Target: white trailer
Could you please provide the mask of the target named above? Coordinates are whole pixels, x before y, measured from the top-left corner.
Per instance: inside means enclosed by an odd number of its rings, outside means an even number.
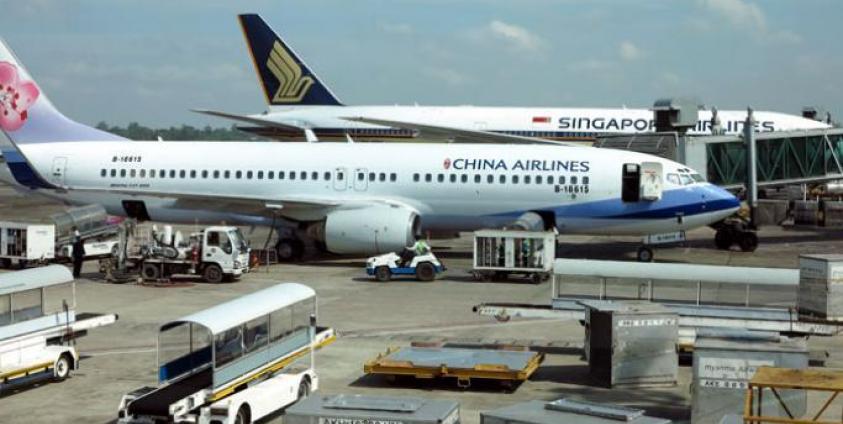
[[[14,264],[22,268],[29,263],[45,263],[55,258],[55,229],[53,225],[46,225],[5,221],[1,221],[0,226],[0,266],[7,268]]]
[[[318,388],[318,380],[313,360],[313,350],[333,341],[333,331],[329,329],[316,333],[316,294],[310,287],[286,282],[161,325],[158,338],[158,386],[139,388],[123,396],[118,409],[118,423],[186,422],[204,424],[245,424],[257,421],[305,397]]]
[[[471,272],[475,278],[482,281],[499,280],[504,280],[514,275],[528,278],[535,283],[539,283],[548,279],[551,275],[556,246],[556,231],[490,230],[479,230],[474,233],[473,268]]]
[[[63,380],[79,365],[79,356],[73,346],[62,344],[83,334],[89,329],[117,321],[116,315],[87,315],[78,320],[75,310],[75,286],[70,271],[64,266],[54,265],[46,267],[15,272],[0,274],[0,392],[46,379]]]

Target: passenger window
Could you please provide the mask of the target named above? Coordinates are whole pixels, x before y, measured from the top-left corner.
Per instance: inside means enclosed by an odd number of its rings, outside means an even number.
[[[207,179],[208,177],[208,171],[206,170],[202,170],[202,171],[201,175],[203,179]]]
[[[500,175],[499,178],[499,183],[501,184],[505,184],[506,182],[506,176],[504,175]]]
[[[414,173],[413,176],[413,181],[415,182],[419,182],[420,178],[420,175],[418,173]]]
[[[490,174],[488,175],[487,176],[487,183],[491,184],[492,183],[494,182],[494,176]]]
[[[170,170],[169,173],[169,177],[171,178],[175,178],[176,176],[176,170]]]
[[[530,184],[532,180],[531,176],[529,175],[525,175],[524,178],[524,183],[526,184]]]
[[[270,316],[270,341],[274,342],[281,339],[292,332],[292,307],[284,307],[282,309],[272,312]]]
[[[213,173],[213,177],[214,179],[218,179],[220,176],[220,171],[218,170],[214,170]]]
[[[432,180],[432,174],[428,173],[426,174],[425,175],[425,182],[431,182]]]
[[[230,177],[230,172],[229,170],[225,170],[223,174],[225,179],[229,179]]]
[[[537,175],[535,179],[535,183],[538,184],[542,184],[543,182],[543,177],[541,175]]]
[[[572,185],[578,184],[577,183],[578,179],[577,176],[572,176],[570,179]]]
[[[161,178],[165,178],[166,176],[166,170],[162,169],[160,169],[159,172],[159,177]]]
[[[314,180],[318,180],[318,173],[317,171],[313,171],[311,174],[311,179]]]
[[[289,180],[295,180],[296,178],[296,173],[294,171],[290,171],[289,174]]]
[[[239,170],[235,172],[235,178],[237,179],[241,179],[242,177],[242,171]]]
[[[455,183],[457,180],[457,175],[455,174],[450,174],[450,181],[451,183]]]
[[[246,172],[246,178],[248,179],[252,179],[253,177],[253,171],[250,170]]]
[[[480,183],[481,181],[481,176],[478,174],[474,176],[474,182],[476,183]]]
[[[548,176],[546,182],[547,180],[547,184],[552,185],[554,184],[554,178],[552,176]]]
[[[192,179],[196,178],[196,170],[191,170],[190,173],[190,178]]]
[[[110,176],[112,177],[116,177],[116,169],[111,169],[110,172]]]
[[[395,173],[390,173],[390,182],[396,182],[397,180],[397,174]]]
[[[518,184],[519,182],[519,176],[517,175],[513,175],[511,180],[512,182],[512,184]]]
[[[264,315],[247,322],[244,326],[244,340],[245,353],[253,352],[266,345],[267,345],[269,336],[269,327],[268,316]]]
[[[467,183],[468,181],[468,175],[466,174],[462,174],[461,177],[461,182],[463,183]]]
[[[139,177],[144,178],[146,177],[146,171],[145,169],[141,169],[139,172]]]
[[[283,171],[278,171],[278,179],[280,180],[284,180],[285,178],[285,172]]]
[[[357,176],[357,180],[360,181],[364,181],[365,179],[365,174],[362,172],[358,172]]]
[[[565,184],[566,180],[565,176],[559,176],[558,179],[558,184],[563,185]]]
[[[583,176],[582,180],[582,184],[589,184],[589,177],[587,176]]]
[[[379,181],[381,182],[385,182],[386,180],[386,174],[384,173],[380,173],[379,176]]]
[[[270,179],[274,179],[274,171],[268,171],[267,174],[267,178]]]
[[[126,171],[125,169],[121,169],[120,172],[120,177],[126,177]]]
[[[216,367],[220,367],[238,358],[242,355],[242,327],[235,327],[216,335],[215,340],[215,345]]]
[[[130,172],[130,177],[134,178],[136,175],[136,171],[135,169],[131,169]]]
[[[307,180],[307,172],[305,171],[301,171],[300,174],[300,180]]]
[[[263,171],[258,171],[257,174],[257,179],[263,179]]]
[[[107,173],[106,169],[101,169],[101,174],[100,172],[101,177],[105,177],[107,174]]]
[[[440,173],[440,174],[437,175],[437,182],[441,183],[444,182],[444,175]]]
[[[338,172],[337,175],[337,180],[341,181],[344,180],[344,173],[342,172]]]
[[[331,180],[331,173],[326,171],[323,175],[324,180],[329,181]]]
[[[149,172],[150,179],[151,178],[155,178],[156,174],[156,170],[152,169]]]

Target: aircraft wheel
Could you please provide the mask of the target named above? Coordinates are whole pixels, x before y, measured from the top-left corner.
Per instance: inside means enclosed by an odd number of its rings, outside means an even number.
[[[739,234],[738,244],[742,251],[747,252],[753,252],[757,249],[759,242],[756,233],[747,231]]]
[[[435,280],[435,269],[433,265],[429,262],[421,262],[416,268],[416,277],[419,281],[423,281],[427,282]]]
[[[301,258],[304,250],[304,244],[299,240],[289,238],[291,239],[282,239],[277,242],[276,249],[279,260],[284,262],[293,261]]]
[[[733,237],[733,231],[726,229],[721,229],[716,232],[714,241],[717,248],[721,250],[728,250],[734,242]]]
[[[654,257],[653,249],[645,246],[641,246],[637,251],[637,260],[640,262],[652,262]]]
[[[382,282],[386,282],[390,281],[391,277],[391,273],[390,269],[386,266],[380,266],[375,269],[375,277],[377,281]]]

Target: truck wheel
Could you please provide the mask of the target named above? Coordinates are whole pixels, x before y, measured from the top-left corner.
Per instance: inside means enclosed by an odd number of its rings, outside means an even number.
[[[65,353],[60,355],[60,357],[56,361],[54,365],[54,375],[56,380],[60,381],[66,379],[70,375],[71,365],[71,360],[68,354]]]
[[[142,267],[141,275],[144,280],[150,281],[154,281],[160,278],[161,274],[159,266],[155,264],[149,263],[144,263]]]
[[[538,273],[533,273],[530,278],[532,283],[535,284],[541,284],[544,279],[542,274]]]
[[[210,264],[205,267],[203,273],[203,277],[206,282],[215,284],[223,282],[224,275],[219,265],[215,264]]]
[[[250,413],[248,405],[244,405],[239,408],[235,417],[235,424],[250,424]]]
[[[380,266],[375,269],[375,277],[377,281],[382,282],[388,282],[391,278],[391,273],[390,269],[386,266]]]
[[[301,400],[309,396],[310,392],[310,385],[308,381],[303,379],[301,383],[300,384],[297,395],[297,400]]]
[[[641,246],[637,251],[637,260],[640,262],[652,262],[654,256],[653,252],[650,248],[645,246]]]
[[[756,234],[752,232],[747,231],[739,234],[738,245],[743,252],[754,252],[757,248],[759,243],[758,238]]]
[[[12,263],[11,259],[5,258],[1,259],[0,260],[0,268],[2,268],[6,269],[10,268]]]
[[[424,281],[426,282],[435,280],[435,269],[433,265],[429,262],[423,262],[418,264],[416,268],[416,278],[420,281]]]
[[[716,231],[714,242],[715,240],[715,246],[720,250],[729,250],[729,249],[733,243],[732,231],[725,229],[721,229]]]

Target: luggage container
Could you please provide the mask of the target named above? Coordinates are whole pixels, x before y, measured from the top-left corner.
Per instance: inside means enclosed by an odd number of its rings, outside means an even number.
[[[800,317],[817,318],[829,321],[843,321],[843,255],[839,254],[800,254],[799,284],[797,304]]]
[[[459,404],[451,400],[435,400],[419,398],[352,395],[345,394],[326,396],[316,393],[285,410],[284,424],[347,424],[370,423],[409,424],[456,424],[460,422]]]
[[[808,364],[808,351],[804,339],[791,339],[775,335],[749,332],[711,335],[701,332],[697,337],[693,357],[692,406],[692,424],[719,424],[728,414],[740,414],[744,407],[743,395],[750,379],[760,366],[770,366],[800,369],[806,368]],[[779,393],[793,413],[801,413],[805,412],[806,402],[805,391],[786,390]],[[772,409],[777,402],[772,395],[763,401]]]
[[[14,263],[20,266],[21,268],[32,262],[46,262],[55,258],[55,238],[54,227],[50,225],[10,222],[0,222],[0,266],[7,268]]]
[[[552,231],[485,230],[474,232],[473,267],[471,274],[480,281],[504,280],[511,276],[521,276],[527,278],[536,284],[546,280],[551,276],[553,260],[555,259],[556,233]]]
[[[828,227],[843,227],[843,202],[839,201],[823,201],[822,208],[823,226]]]
[[[577,401],[564,398],[552,402],[532,401],[517,404],[490,411],[480,412],[480,424],[561,424],[565,423],[588,424],[616,424],[620,422],[631,424],[670,424],[670,420],[646,416],[643,410],[633,409],[615,405]]]
[[[653,386],[676,385],[679,359],[676,350],[678,338],[678,315],[659,304],[635,301],[580,301],[585,308],[585,351],[589,364],[590,373],[599,383],[609,387],[624,386]]]

